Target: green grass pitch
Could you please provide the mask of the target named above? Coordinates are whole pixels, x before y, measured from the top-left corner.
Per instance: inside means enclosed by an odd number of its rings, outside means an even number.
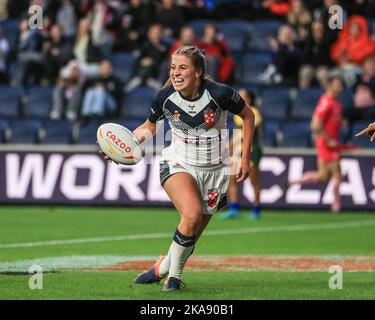
[[[375,299],[375,215],[370,213],[348,212],[333,214],[328,212],[278,211],[264,211],[261,220],[249,222],[247,211],[242,211],[241,220],[222,221],[215,216],[197,245],[193,257],[217,257],[218,261],[225,257],[247,257],[259,259],[290,258],[296,259],[313,258],[329,259],[333,262],[342,258],[365,259],[365,265],[357,270],[347,270],[343,266],[343,289],[331,290],[328,285],[331,275],[326,265],[314,271],[309,260],[304,261],[306,270],[275,270],[263,264],[263,269],[243,268],[236,270],[219,266],[218,270],[192,268],[185,271],[182,276],[187,288],[175,293],[165,293],[161,291],[162,285],[135,285],[132,281],[140,270],[102,270],[101,268],[116,265],[122,261],[153,259],[166,252],[179,219],[175,210],[158,208],[53,207],[1,206],[0,211],[0,299],[198,299],[238,299],[242,300],[263,299]],[[28,267],[33,264],[40,264],[44,270],[42,290],[31,290],[28,285],[31,276],[28,272]]]

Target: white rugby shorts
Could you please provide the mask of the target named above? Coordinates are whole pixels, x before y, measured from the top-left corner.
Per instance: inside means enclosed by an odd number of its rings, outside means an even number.
[[[201,199],[203,214],[211,215],[217,212],[221,209],[227,206],[227,191],[229,183],[229,169],[225,166],[217,169],[213,169],[205,167],[201,168],[194,167],[177,161],[170,150],[163,150],[163,156],[160,162],[160,180],[162,187],[167,179],[177,172],[186,172],[195,178],[198,186],[198,190],[201,195]]]

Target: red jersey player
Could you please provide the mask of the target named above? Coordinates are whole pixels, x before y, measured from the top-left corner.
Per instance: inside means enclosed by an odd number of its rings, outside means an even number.
[[[342,180],[340,164],[340,152],[339,145],[340,129],[343,122],[342,114],[343,108],[339,98],[343,89],[343,84],[341,79],[337,76],[333,76],[328,79],[326,92],[321,96],[314,112],[311,124],[311,129],[316,135],[317,163],[318,171],[308,171],[299,179],[288,182],[288,186],[295,184],[307,184],[325,182],[332,176],[333,182],[334,201],[331,206],[332,212],[338,212],[341,208],[341,204],[339,192],[339,187]]]

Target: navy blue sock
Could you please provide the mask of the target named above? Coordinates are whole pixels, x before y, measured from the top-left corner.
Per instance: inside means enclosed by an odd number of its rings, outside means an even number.
[[[195,243],[195,236],[192,236],[190,237],[183,235],[177,228],[173,237],[173,241],[182,246],[187,247],[193,246]]]
[[[253,208],[253,213],[257,216],[259,216],[261,212],[261,207],[258,205],[254,205]]]
[[[231,204],[230,202],[229,209],[229,210],[238,211],[239,211],[239,206],[237,202],[232,202]]]

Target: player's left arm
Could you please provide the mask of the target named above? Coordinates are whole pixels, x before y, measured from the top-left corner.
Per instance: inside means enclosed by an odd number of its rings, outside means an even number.
[[[242,110],[238,115],[242,118],[243,122],[242,129],[242,146],[241,165],[239,173],[236,176],[236,181],[241,182],[245,180],[249,176],[250,172],[250,156],[253,138],[254,134],[255,122],[255,117],[254,113],[249,105],[245,103],[245,104]]]

